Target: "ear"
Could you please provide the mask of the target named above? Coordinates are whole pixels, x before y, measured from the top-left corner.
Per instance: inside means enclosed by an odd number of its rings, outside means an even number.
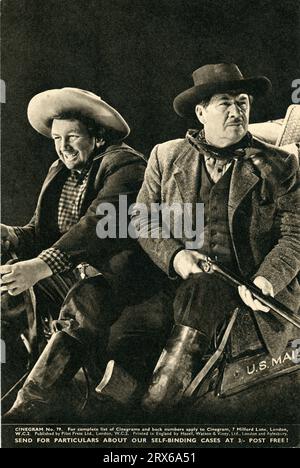
[[[99,138],[97,137],[96,136],[95,141],[96,148],[99,148],[103,146],[104,144],[105,146],[105,140],[103,138]]]
[[[206,121],[205,114],[205,109],[202,105],[198,104],[195,108],[195,111],[198,121],[204,125]]]

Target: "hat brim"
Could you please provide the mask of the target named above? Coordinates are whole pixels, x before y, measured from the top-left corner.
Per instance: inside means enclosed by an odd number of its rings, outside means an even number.
[[[195,106],[202,100],[219,93],[231,91],[237,91],[246,93],[255,97],[261,96],[266,94],[271,90],[272,86],[270,81],[267,77],[261,76],[246,79],[218,82],[213,82],[202,85],[194,86],[179,94],[174,100],[173,104],[175,112],[182,117],[193,117],[195,114]]]
[[[53,119],[57,116],[66,112],[79,113],[84,116],[92,119],[98,124],[108,129],[116,131],[120,135],[120,139],[124,139],[130,132],[130,128],[122,116],[112,107],[100,98],[94,94],[86,91],[75,88],[62,88],[49,90],[38,94],[32,98],[29,104],[27,113],[29,122],[36,131],[51,139],[51,130]]]

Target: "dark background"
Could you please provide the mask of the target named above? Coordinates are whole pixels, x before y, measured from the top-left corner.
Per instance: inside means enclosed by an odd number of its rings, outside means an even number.
[[[223,61],[232,61],[238,64],[245,75],[263,74],[269,77],[273,83],[273,95],[253,107],[252,122],[282,117],[291,101],[291,82],[299,77],[299,0],[259,0],[255,1],[229,0],[26,0],[2,0],[2,68],[1,77],[7,84],[7,101],[2,108],[2,222],[9,224],[21,224],[27,222],[32,215],[41,183],[55,155],[51,141],[35,132],[28,123],[26,113],[28,103],[32,96],[46,89],[73,86],[93,91],[115,106],[130,124],[133,131],[127,142],[148,155],[155,143],[183,136],[187,128],[196,124],[180,119],[172,109],[173,98],[180,92],[192,85],[191,72],[201,65]]]

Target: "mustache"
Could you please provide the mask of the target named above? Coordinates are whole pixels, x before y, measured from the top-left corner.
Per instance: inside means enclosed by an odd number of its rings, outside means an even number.
[[[226,126],[242,124],[245,125],[246,121],[244,118],[239,117],[239,118],[230,119],[230,120],[226,122]]]

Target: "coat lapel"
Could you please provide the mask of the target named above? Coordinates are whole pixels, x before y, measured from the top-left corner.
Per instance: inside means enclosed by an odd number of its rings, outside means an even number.
[[[44,194],[44,193],[57,175],[65,168],[64,164],[59,160],[57,160],[55,164],[54,163],[52,167],[48,174],[42,187],[41,190],[39,197],[41,200]]]
[[[110,153],[120,149],[120,145],[111,145],[102,153],[96,156],[93,160],[91,168],[88,175],[87,186],[83,196],[81,207],[81,216],[83,216],[86,211],[97,194],[99,186],[97,190],[98,181],[97,174],[103,158]],[[122,144],[121,148],[129,148],[126,144]]]
[[[175,168],[174,175],[179,192],[184,203],[196,203],[199,191],[200,186],[201,162],[203,156],[199,154],[199,152],[191,146],[189,146],[186,151],[180,154],[174,163]]]
[[[243,201],[247,195],[259,181],[259,177],[254,173],[252,165],[250,161],[237,161],[234,166],[232,175],[231,179],[229,195],[228,204],[228,213],[230,230],[232,235],[232,230],[233,218],[236,211],[239,206]]]
[[[96,176],[99,169],[100,161],[102,160],[102,156],[101,158],[96,158],[93,162],[90,171],[89,171],[86,189],[83,195],[83,200],[82,200],[80,212],[81,216],[83,216],[92,201],[95,197],[97,191],[96,188]]]

